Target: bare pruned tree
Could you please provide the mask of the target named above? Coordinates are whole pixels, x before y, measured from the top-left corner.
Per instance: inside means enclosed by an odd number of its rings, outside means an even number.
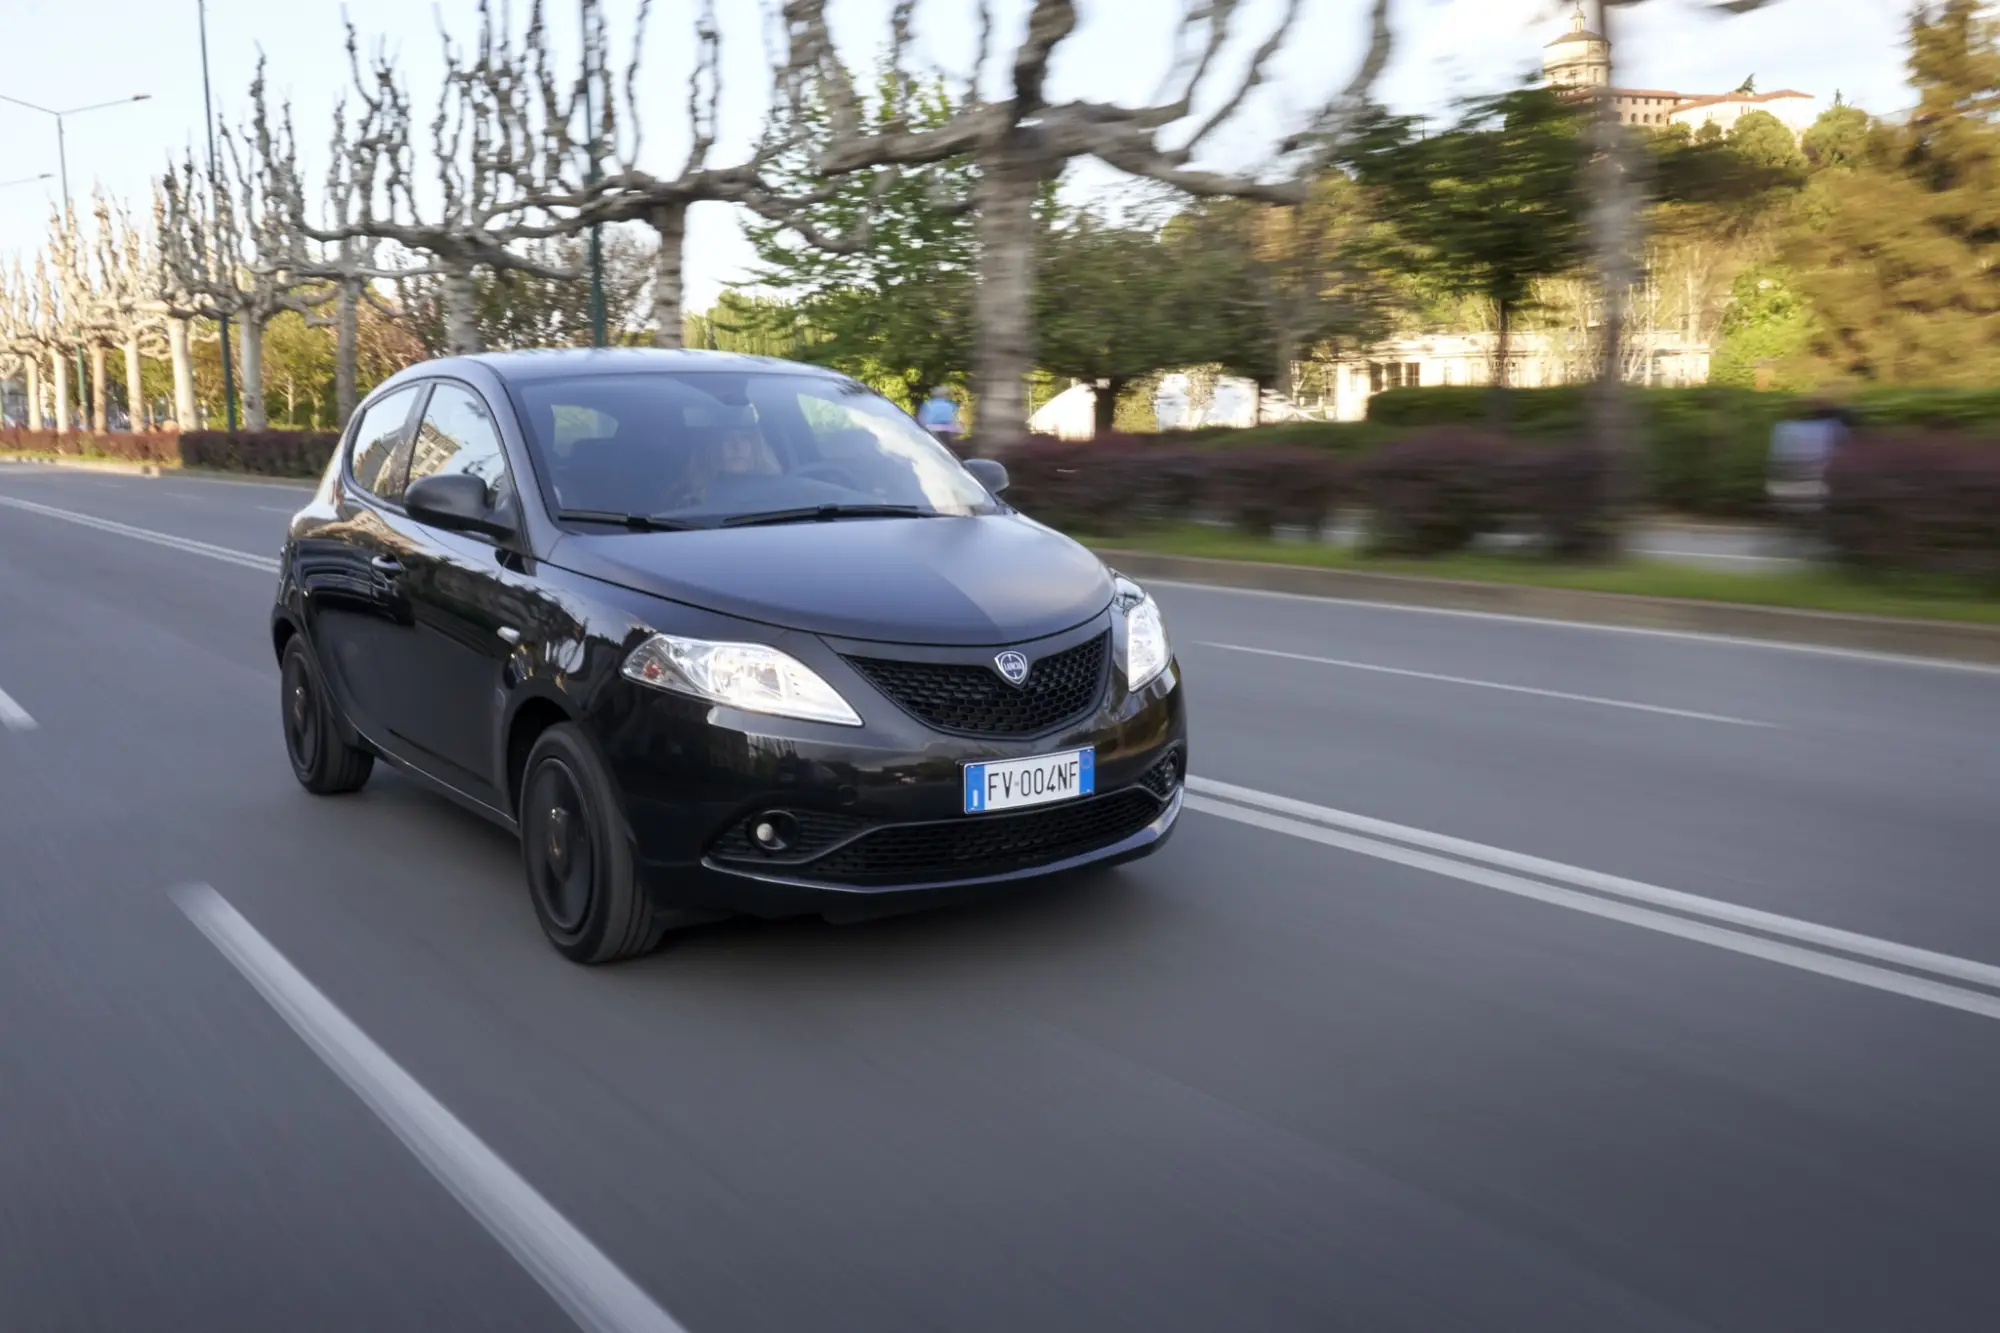
[[[251,87],[251,117],[247,126],[221,132],[223,151],[214,174],[198,168],[191,152],[161,179],[160,250],[174,282],[197,300],[200,314],[213,318],[227,317],[241,324],[240,376],[245,426],[254,431],[267,427],[262,368],[264,332],[270,320],[283,310],[309,310],[327,298],[289,267],[294,248],[295,220],[288,211],[289,181],[296,176],[296,152],[288,117],[273,125],[265,93],[264,62],[260,59]]]
[[[867,231],[837,237],[816,231],[804,211],[816,199],[789,197],[767,185],[763,168],[791,142],[768,128],[749,157],[726,166],[711,162],[720,131],[721,35],[715,0],[699,0],[692,19],[693,59],[685,100],[690,139],[686,155],[672,175],[658,175],[641,164],[644,135],[636,104],[651,0],[641,0],[629,56],[620,79],[610,61],[610,42],[600,0],[583,0],[584,52],[582,76],[567,86],[550,59],[540,0],[536,0],[528,28],[546,134],[535,206],[563,217],[541,229],[540,235],[571,233],[604,223],[639,222],[653,229],[657,239],[651,288],[651,319],[655,346],[679,348],[684,340],[684,252],[688,209],[700,202],[737,203],[790,226],[810,243],[830,249],[851,249],[865,242]],[[571,130],[577,110],[589,112],[580,134]]]
[[[1091,156],[1126,172],[1203,196],[1238,196],[1292,204],[1303,198],[1311,178],[1349,138],[1391,51],[1390,0],[1368,0],[1366,50],[1346,88],[1326,104],[1307,129],[1279,146],[1284,169],[1277,178],[1202,170],[1193,165],[1199,152],[1241,109],[1297,26],[1304,0],[1286,0],[1279,22],[1254,49],[1243,73],[1197,122],[1193,114],[1237,25],[1239,0],[1184,0],[1176,62],[1154,103],[1135,107],[1050,99],[1045,85],[1051,60],[1078,24],[1076,0],[1034,0],[1023,40],[1004,79],[1007,97],[987,99],[986,69],[995,59],[991,0],[980,0],[978,51],[952,117],[942,127],[918,129],[892,121],[886,129],[866,128],[855,86],[834,49],[826,18],[826,0],[785,0],[787,51],[778,76],[783,98],[796,117],[815,101],[831,123],[834,137],[817,164],[828,177],[879,167],[921,167],[966,156],[977,164],[979,181],[966,205],[978,211],[981,247],[975,364],[980,444],[988,452],[1004,451],[1026,435],[1026,382],[1031,366],[1036,196],[1074,157]],[[897,0],[891,17],[890,78],[905,85],[912,77],[906,66],[917,0]],[[1162,141],[1167,130],[1193,123],[1175,146]]]
[[[0,351],[22,375],[26,399],[26,424],[29,429],[39,431],[45,427],[42,365],[49,352],[35,287],[17,255],[7,271],[0,275]]]
[[[351,122],[344,97],[335,109],[321,208],[321,225],[309,224],[305,186],[294,161],[287,160],[272,182],[288,224],[289,246],[283,268],[299,280],[326,284],[326,291],[305,301],[308,324],[335,329],[335,393],[338,424],[343,428],[357,406],[361,307],[366,302],[387,319],[398,313],[378,295],[375,283],[434,273],[427,267],[387,267],[379,262],[381,242],[373,235],[354,230],[375,196],[382,154],[361,147],[375,142],[380,126],[371,108]],[[289,107],[284,114],[287,139],[292,134]],[[322,309],[329,302],[334,310],[330,317]]]
[[[354,189],[346,196],[354,214],[341,225],[305,229],[313,239],[330,244],[357,237],[386,241],[427,257],[444,289],[448,348],[456,354],[480,350],[474,277],[479,269],[520,270],[559,280],[581,277],[574,269],[555,268],[514,247],[519,242],[575,229],[573,220],[552,221],[546,209],[549,144],[569,142],[570,102],[536,77],[542,19],[538,0],[523,44],[514,43],[505,5],[480,0],[480,29],[469,52],[442,33],[446,69],[431,127],[430,161],[436,172],[437,202],[429,208],[419,198],[412,103],[396,64],[379,43],[364,63],[359,36],[349,24],[347,49],[360,112],[360,131],[349,146],[355,173]],[[569,95],[581,96],[580,82]]]

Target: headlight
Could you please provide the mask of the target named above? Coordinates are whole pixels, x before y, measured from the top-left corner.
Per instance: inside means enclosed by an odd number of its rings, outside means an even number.
[[[627,658],[621,671],[627,678],[661,690],[683,693],[747,711],[852,726],[862,725],[862,720],[836,690],[805,665],[786,654],[764,645],[707,641],[657,634],[637,647]]]
[[[1117,604],[1125,618],[1126,628],[1123,668],[1129,690],[1136,690],[1149,683],[1165,669],[1172,655],[1161,614],[1156,603],[1135,584],[1120,577],[1117,583]]]

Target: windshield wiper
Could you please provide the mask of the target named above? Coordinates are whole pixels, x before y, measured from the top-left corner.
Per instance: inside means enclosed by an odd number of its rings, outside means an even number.
[[[903,517],[931,517],[935,512],[915,505],[901,504],[824,504],[815,506],[738,514],[722,519],[719,526],[728,527],[823,521],[850,518]]]
[[[601,523],[626,527],[635,531],[674,531],[695,530],[705,525],[664,516],[648,516],[605,510],[581,509],[564,509],[556,512],[556,517],[560,520]]]

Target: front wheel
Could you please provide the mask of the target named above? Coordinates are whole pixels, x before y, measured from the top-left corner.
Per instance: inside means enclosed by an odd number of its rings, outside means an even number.
[[[289,760],[299,783],[317,796],[351,793],[364,785],[372,772],[373,754],[348,743],[341,735],[321,675],[303,638],[295,634],[287,643],[281,661],[281,705],[284,736]]]
[[[541,927],[554,947],[572,962],[606,964],[650,952],[658,944],[664,927],[637,880],[631,837],[612,781],[595,751],[575,727],[561,723],[542,733],[525,766],[519,815],[524,862],[532,900]]]

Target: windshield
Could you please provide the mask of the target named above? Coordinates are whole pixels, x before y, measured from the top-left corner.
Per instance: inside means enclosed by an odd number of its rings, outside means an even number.
[[[551,508],[563,513],[630,516],[703,527],[760,516],[838,517],[847,512],[962,516],[998,510],[991,497],[948,451],[887,400],[852,381],[804,374],[721,372],[654,372],[528,381],[515,390]]]

